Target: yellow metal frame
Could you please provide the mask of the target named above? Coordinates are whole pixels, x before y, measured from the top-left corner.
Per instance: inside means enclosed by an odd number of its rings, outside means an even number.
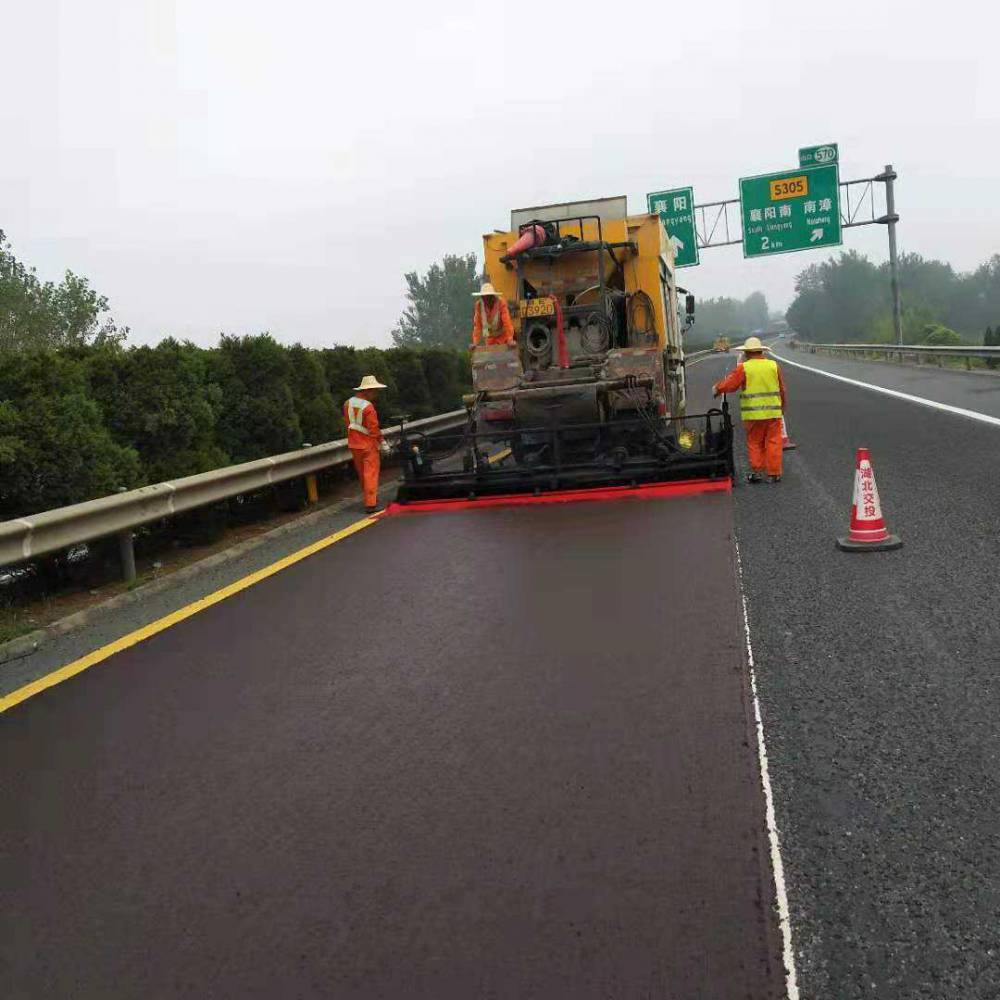
[[[677,300],[673,249],[658,215],[644,214],[601,223],[601,234],[607,243],[635,243],[636,252],[623,247],[614,251],[624,266],[625,290],[629,295],[641,290],[648,295],[653,305],[653,321],[659,347],[667,353],[681,355],[680,329],[677,319]],[[558,282],[586,281],[590,276],[596,283],[595,253],[581,253],[550,260],[526,260],[521,263],[524,278],[541,289],[552,288]],[[483,238],[486,275],[492,284],[511,304],[517,302],[516,271],[513,264],[504,264],[500,259],[519,237],[517,232],[487,233]],[[598,239],[597,221],[588,221],[583,224],[582,238],[590,242]],[[606,284],[615,272],[615,264],[605,252],[600,258]],[[522,309],[513,319],[516,331],[520,334]],[[666,281],[661,281],[661,272],[665,274]]]

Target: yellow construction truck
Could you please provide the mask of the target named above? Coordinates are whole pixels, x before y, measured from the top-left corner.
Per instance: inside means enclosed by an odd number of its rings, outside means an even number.
[[[461,437],[446,443],[404,433],[402,443],[405,473],[397,500],[405,502],[611,486],[634,486],[693,478],[726,478],[732,475],[732,430],[727,409],[688,418],[682,333],[694,319],[694,298],[677,287],[672,244],[657,214],[628,215],[624,197],[515,210],[508,229],[483,236],[485,277],[508,303],[516,335],[516,345],[477,345],[471,352],[473,392],[464,398],[469,421]]]

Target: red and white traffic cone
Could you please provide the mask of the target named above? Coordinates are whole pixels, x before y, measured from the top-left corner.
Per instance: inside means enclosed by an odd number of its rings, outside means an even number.
[[[856,456],[856,467],[850,527],[848,537],[837,538],[837,547],[844,551],[853,552],[889,550],[901,547],[902,543],[898,536],[890,534],[887,530],[881,508],[880,500],[868,449],[858,448]]]
[[[792,441],[788,435],[784,414],[783,413],[781,418],[782,424],[781,428],[782,440],[782,450],[784,451],[796,449],[797,445]]]

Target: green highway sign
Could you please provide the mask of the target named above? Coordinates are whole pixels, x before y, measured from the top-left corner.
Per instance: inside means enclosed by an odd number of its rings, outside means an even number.
[[[842,241],[841,217],[839,203],[839,167],[835,164],[810,167],[740,179],[740,195],[744,256],[750,258],[840,245]]]
[[[647,194],[648,212],[659,214],[669,238],[674,247],[676,268],[700,264],[694,212],[694,199],[692,186]]]
[[[839,162],[839,152],[837,143],[832,143],[823,145],[801,148],[799,152],[799,165],[803,167],[821,165],[829,165]]]

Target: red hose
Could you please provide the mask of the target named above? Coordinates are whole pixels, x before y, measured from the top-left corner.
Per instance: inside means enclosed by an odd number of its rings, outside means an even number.
[[[558,299],[554,294],[548,297],[553,301],[555,310],[557,331],[557,341],[558,359],[559,367],[563,369],[569,368],[569,362],[568,347],[565,334],[562,309]]]

